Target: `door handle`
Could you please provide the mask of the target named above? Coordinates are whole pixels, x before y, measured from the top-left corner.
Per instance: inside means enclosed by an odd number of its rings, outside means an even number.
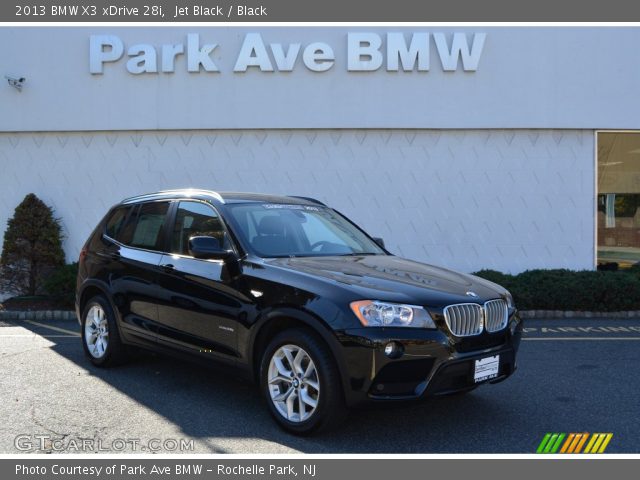
[[[167,272],[175,270],[175,268],[173,264],[164,264],[160,265],[160,267],[161,269]]]

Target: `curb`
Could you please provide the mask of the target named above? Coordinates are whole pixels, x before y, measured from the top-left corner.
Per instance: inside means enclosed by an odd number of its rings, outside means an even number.
[[[582,319],[587,318],[600,318],[625,319],[640,318],[640,311],[628,311],[606,312],[576,311],[548,310],[522,310],[524,311],[519,311],[520,317],[524,319],[550,319],[573,318],[578,318]]]
[[[0,312],[0,320],[23,320],[46,321],[55,321],[76,320],[76,315],[74,311],[68,310],[56,310],[34,311],[18,311],[4,310]]]

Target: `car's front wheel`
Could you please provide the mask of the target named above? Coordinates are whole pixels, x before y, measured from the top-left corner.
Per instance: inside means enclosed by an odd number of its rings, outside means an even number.
[[[85,353],[94,365],[99,366],[109,366],[120,363],[126,358],[126,352],[124,346],[121,342],[113,310],[107,299],[103,295],[99,295],[92,298],[86,305],[83,311],[82,320],[82,340]]]
[[[302,435],[333,427],[342,421],[346,413],[338,369],[330,351],[322,341],[314,334],[304,329],[292,329],[280,333],[270,342],[263,354],[260,371],[261,379],[261,387],[272,415],[281,426],[289,432]]]

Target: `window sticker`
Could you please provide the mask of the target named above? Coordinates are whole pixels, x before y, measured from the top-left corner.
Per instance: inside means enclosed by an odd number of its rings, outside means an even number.
[[[320,211],[320,208],[313,206],[306,205],[286,204],[262,204],[263,208],[268,209],[278,209],[297,210],[316,211]]]

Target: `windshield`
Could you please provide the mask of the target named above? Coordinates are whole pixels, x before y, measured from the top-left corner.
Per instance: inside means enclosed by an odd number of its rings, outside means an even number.
[[[266,257],[349,255],[377,255],[386,253],[379,246],[355,226],[332,209],[320,206],[255,203],[226,205],[237,225],[242,238],[259,256]]]

